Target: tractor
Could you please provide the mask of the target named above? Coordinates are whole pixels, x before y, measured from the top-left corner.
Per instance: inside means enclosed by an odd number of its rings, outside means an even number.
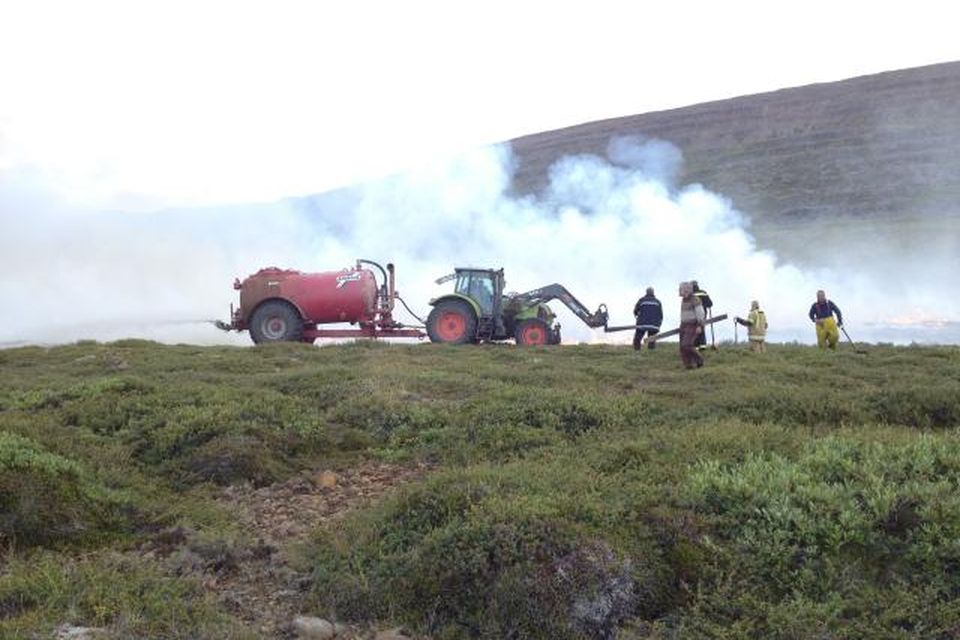
[[[515,340],[518,345],[537,345],[560,344],[560,324],[555,323],[556,316],[546,303],[556,299],[564,304],[590,328],[605,327],[608,319],[607,307],[603,304],[592,314],[561,284],[552,284],[524,293],[504,293],[504,269],[455,268],[454,272],[436,280],[437,285],[454,281],[454,292],[430,300],[432,308],[425,325],[431,342],[454,344]]]

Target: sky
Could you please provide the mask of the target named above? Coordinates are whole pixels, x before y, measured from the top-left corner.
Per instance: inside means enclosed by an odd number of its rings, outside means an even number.
[[[321,191],[398,171],[481,145],[594,120],[684,106],[711,100],[960,59],[960,44],[946,3],[921,0],[908,3],[844,2],[507,2],[461,3],[445,1],[366,2],[108,1],[0,0],[0,175],[26,171],[75,205],[143,211],[168,206],[258,201]]]
[[[290,2],[0,1],[0,345],[141,336],[167,342],[248,343],[248,337],[219,333],[203,320],[227,318],[234,278],[271,264],[311,271],[337,270],[359,257],[396,262],[404,296],[425,316],[433,279],[457,265],[505,266],[511,290],[528,290],[560,279],[591,309],[605,301],[615,324],[628,322],[636,292],[653,283],[671,301],[679,279],[708,272],[712,290],[730,312],[746,312],[751,296],[763,299],[778,339],[810,341],[805,312],[816,287],[845,293],[844,303],[867,340],[870,326],[909,324],[960,327],[958,303],[910,283],[933,282],[956,255],[950,239],[920,260],[890,248],[903,282],[883,284],[900,292],[898,318],[882,316],[872,295],[880,280],[870,269],[791,266],[757,243],[733,201],[695,185],[675,184],[683,154],[666,140],[611,140],[605,157],[564,158],[552,168],[550,190],[541,200],[516,200],[508,194],[513,161],[506,139],[587,122],[960,59],[960,43],[944,3],[917,0],[906,5],[859,2],[482,2]],[[356,184],[348,209],[309,216],[286,199]],[[561,309],[565,337],[585,341],[614,339],[589,331]],[[797,300],[774,296],[787,289],[804,292]],[[878,243],[872,250],[877,263],[885,249]]]

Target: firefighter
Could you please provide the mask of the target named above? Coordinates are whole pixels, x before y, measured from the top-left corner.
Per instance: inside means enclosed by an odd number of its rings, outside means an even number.
[[[751,301],[751,309],[746,320],[739,317],[735,318],[735,322],[748,327],[748,336],[751,351],[762,353],[766,351],[765,346],[765,337],[768,326],[765,313],[760,307],[758,300]]]
[[[827,299],[824,290],[818,290],[816,302],[812,304],[808,314],[811,321],[815,322],[818,347],[822,349],[826,347],[835,351],[839,338],[839,328],[843,326],[842,313],[833,301]]]
[[[712,316],[711,309],[713,305],[711,298],[707,292],[700,288],[697,280],[692,280],[690,283],[693,288],[693,294],[698,298],[700,302],[706,317]],[[706,331],[701,331],[696,340],[696,348],[700,350],[706,349]]]
[[[634,350],[641,350],[644,335],[654,336],[658,333],[662,323],[663,317],[661,302],[656,298],[652,287],[647,287],[645,295],[636,302],[633,312],[636,319],[636,329],[633,341]],[[648,340],[648,349],[654,349],[656,345],[656,340]]]
[[[681,282],[679,288],[679,294],[681,298],[680,325],[680,354],[683,365],[687,369],[703,367],[704,360],[696,348],[696,338],[704,332],[705,315],[701,300],[694,293],[694,288],[692,282]]]

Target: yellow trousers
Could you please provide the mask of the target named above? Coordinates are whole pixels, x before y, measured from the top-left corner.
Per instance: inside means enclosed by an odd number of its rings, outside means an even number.
[[[822,349],[828,346],[830,349],[835,350],[839,339],[839,332],[836,320],[832,317],[816,321],[816,330],[818,347]]]

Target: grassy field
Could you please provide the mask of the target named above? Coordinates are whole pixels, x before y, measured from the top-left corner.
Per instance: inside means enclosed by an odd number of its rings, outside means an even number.
[[[731,346],[707,354],[706,368],[685,372],[672,344],[640,355],[623,346],[576,346],[553,348],[405,346],[364,343],[319,348],[297,345],[244,348],[204,348],[125,341],[0,350],[0,637],[49,637],[60,623],[98,627],[106,638],[257,638],[271,635],[233,610],[219,588],[258,547],[222,498],[227,487],[252,494],[328,468],[342,474],[371,463],[427,470],[368,505],[319,522],[288,552],[301,589],[291,596],[297,611],[346,622],[359,635],[371,625],[399,625],[427,638],[956,638],[960,627],[960,349],[872,346],[865,353],[823,353],[806,346],[773,346],[762,357]]]

